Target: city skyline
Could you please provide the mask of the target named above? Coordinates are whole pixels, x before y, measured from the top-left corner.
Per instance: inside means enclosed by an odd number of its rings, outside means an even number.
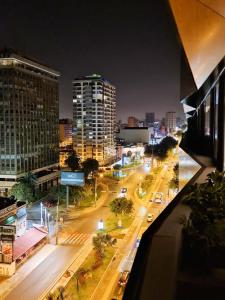
[[[61,72],[60,87],[60,118],[72,118],[72,80],[76,77],[94,73],[102,74],[112,82],[117,88],[118,99],[117,118],[124,120],[130,115],[135,113],[138,119],[147,111],[154,111],[160,119],[169,110],[175,110],[182,116],[182,107],[179,103],[179,78],[178,73],[179,63],[176,59],[179,48],[173,39],[173,28],[165,10],[161,9],[162,3],[152,3],[153,9],[149,12],[149,5],[145,3],[138,7],[132,4],[122,6],[121,2],[114,6],[104,7],[90,2],[88,6],[76,1],[62,7],[57,3],[49,1],[43,5],[39,3],[29,3],[29,1],[23,1],[14,5],[4,2],[3,7],[4,15],[0,13],[2,24],[0,31],[3,45],[17,49],[23,53],[54,67]],[[29,15],[29,26],[27,26],[27,15]],[[42,20],[41,24],[38,23],[40,16]],[[101,38],[99,38],[99,32],[101,32]],[[82,22],[84,17],[86,21]],[[155,27],[157,23],[157,31]]]

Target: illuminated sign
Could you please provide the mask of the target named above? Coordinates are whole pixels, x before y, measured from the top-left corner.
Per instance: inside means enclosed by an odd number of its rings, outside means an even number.
[[[2,262],[6,263],[11,264],[13,260],[13,243],[8,241],[2,241],[1,253],[2,255]]]
[[[0,211],[0,216],[2,216],[16,209],[17,208],[16,203],[14,204],[9,206],[1,210]]]
[[[61,184],[64,185],[80,186],[84,186],[85,183],[84,178],[84,173],[82,172],[61,172]]]
[[[2,225],[4,226],[0,226],[0,235],[15,235],[16,233],[16,227],[12,225]]]

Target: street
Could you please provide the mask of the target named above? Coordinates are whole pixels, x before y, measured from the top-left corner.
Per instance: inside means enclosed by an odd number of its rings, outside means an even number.
[[[109,271],[111,275],[105,274],[93,295],[97,299],[107,299],[113,295],[122,298],[122,290],[118,288],[117,284],[120,272],[131,268],[137,249],[137,240],[150,224],[147,221],[147,212],[153,213],[153,220],[157,217],[168,203],[168,198],[164,196],[164,200],[161,204],[151,203],[149,201],[151,192],[146,196],[145,200],[141,199],[137,196],[137,189],[140,183],[140,179],[149,173],[149,169],[143,165],[129,171],[129,175],[121,181],[110,185],[109,190],[101,195],[102,206],[93,210],[88,213],[76,212],[71,212],[69,218],[63,225],[59,232],[59,243],[62,246],[56,246],[56,250],[53,252],[11,291],[6,298],[7,300],[22,299],[42,299],[45,294],[49,292],[72,263],[77,260],[77,268],[89,253],[92,245],[91,240],[96,231],[99,219],[105,221],[110,214],[110,210],[108,205],[111,200],[117,197],[122,187],[127,187],[127,197],[134,201],[135,214],[136,216],[125,237],[121,242],[117,252],[117,258],[110,267]],[[168,166],[164,165],[151,188],[152,192],[158,191],[163,192],[166,196],[168,193],[168,182],[171,178],[172,174],[172,167],[168,170]],[[38,211],[39,203],[35,208],[35,215],[38,222]],[[82,250],[83,254],[82,260],[80,259],[78,265],[78,258]],[[84,251],[87,242],[91,245]],[[54,243],[56,239],[52,238],[50,242]],[[20,294],[20,298],[14,298]],[[51,222],[52,229],[54,224]]]

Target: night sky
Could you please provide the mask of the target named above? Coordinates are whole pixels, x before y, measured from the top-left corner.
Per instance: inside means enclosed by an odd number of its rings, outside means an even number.
[[[60,89],[60,117],[72,117],[72,79],[81,75],[96,73],[101,74],[117,87],[117,118],[126,121],[127,116],[132,115],[143,119],[145,112],[156,111],[156,117],[163,117],[166,111],[176,110],[182,117],[182,108],[179,102],[179,49],[175,34],[163,5],[166,0],[130,1],[89,1],[63,0],[59,1],[43,0],[0,0],[0,46],[12,47],[61,72]]]

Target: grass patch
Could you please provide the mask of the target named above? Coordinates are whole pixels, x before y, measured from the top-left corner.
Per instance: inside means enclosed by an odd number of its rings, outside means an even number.
[[[124,169],[136,167],[140,166],[142,163],[140,162],[135,162],[133,163],[132,163],[128,165],[122,166],[122,168],[120,169]]]
[[[78,208],[81,209],[82,209],[93,206],[94,204],[94,196],[89,196],[91,197],[86,197],[85,199],[81,200]],[[98,200],[97,198],[96,201]]]
[[[69,299],[78,300],[85,300],[90,299],[91,296],[95,289],[103,274],[110,262],[114,254],[116,249],[112,247],[107,247],[105,250],[105,257],[103,258],[103,262],[101,266],[93,271],[91,271],[92,275],[92,278],[87,279],[87,280],[84,284],[80,286],[79,291],[78,293],[77,289],[77,281],[75,277],[71,279],[66,287],[66,295],[71,298]],[[92,266],[94,262],[94,250],[92,250],[92,251],[81,266],[81,268],[90,269],[91,269]]]
[[[122,226],[122,228],[119,228],[117,227],[118,223],[118,218],[116,218],[114,214],[112,214],[106,219],[105,224],[105,232],[109,233],[110,234],[114,237],[116,233],[118,235],[124,229],[128,228],[131,224],[134,219],[134,216],[130,216],[124,215],[121,216]]]

